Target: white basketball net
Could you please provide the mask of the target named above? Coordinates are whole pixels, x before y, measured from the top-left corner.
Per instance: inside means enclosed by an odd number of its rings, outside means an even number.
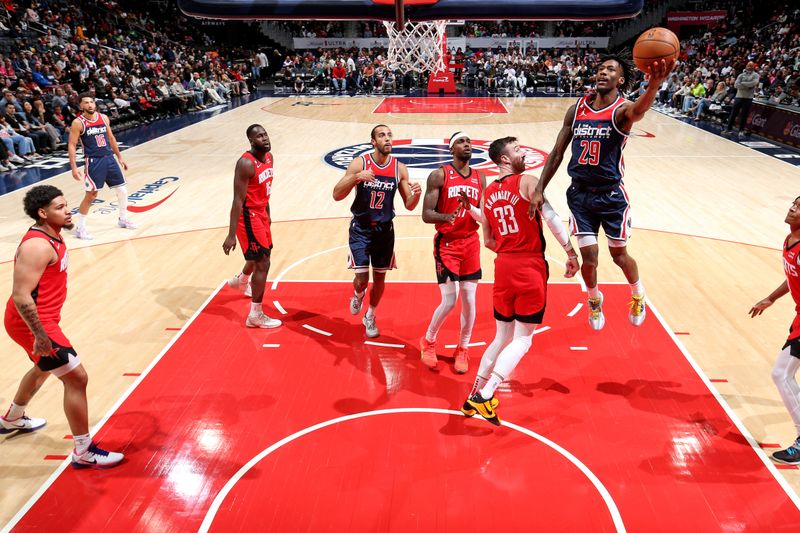
[[[389,46],[387,56],[387,66],[393,70],[398,69],[403,72],[414,71],[420,73],[425,71],[436,72],[445,68],[442,50],[442,43],[445,33],[447,20],[439,20],[435,21],[415,22],[406,22],[404,27],[401,31],[397,30],[395,22],[384,21],[389,39]]]

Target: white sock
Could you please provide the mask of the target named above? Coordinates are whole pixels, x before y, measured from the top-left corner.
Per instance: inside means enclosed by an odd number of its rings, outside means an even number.
[[[359,299],[363,299],[365,295],[366,291],[366,289],[365,289],[360,293],[354,290],[354,295],[358,297]]]
[[[477,375],[479,376],[489,376],[494,368],[497,358],[500,353],[512,339],[514,330],[514,326],[513,322],[496,321],[496,336],[483,353]],[[486,381],[484,381],[481,386],[485,385]],[[489,380],[484,377],[483,380]]]
[[[495,390],[503,380],[509,378],[519,362],[531,347],[533,334],[536,325],[515,321],[514,332],[514,338],[500,353],[492,371],[492,375],[487,383],[481,390],[481,396],[487,399],[493,395]],[[490,396],[486,396],[485,391]]]
[[[644,293],[644,288],[640,278],[637,282],[630,284],[629,284],[632,296],[633,295],[643,295]]]
[[[371,305],[370,305],[366,313],[366,317],[374,317],[375,315],[375,307]]]
[[[488,378],[477,374],[475,381],[471,390],[468,397],[471,397],[482,388],[485,386],[488,381]]]
[[[791,347],[787,347],[779,353],[772,370],[771,376],[790,415],[796,428],[798,435],[800,435],[800,387],[796,380],[796,374],[799,367],[800,369],[800,359],[791,355],[790,351]]]
[[[5,420],[12,421],[17,419],[24,415],[26,405],[19,405],[13,402],[12,402],[7,412],[4,416]]]
[[[460,282],[461,307],[460,320],[460,337],[459,346],[466,348],[471,340],[471,336],[476,315],[476,300],[477,282],[473,281]]]
[[[262,303],[260,302],[257,303],[252,301],[250,311],[250,316],[254,316],[260,314],[262,311]]]
[[[589,298],[598,298],[599,296],[599,291],[597,286],[593,287],[587,287],[588,297]]]
[[[435,310],[425,336],[429,342],[433,342],[437,339],[438,332],[449,314],[454,308],[457,297],[457,287],[455,283],[448,279],[445,283],[438,285],[441,293],[441,300],[440,304]]]
[[[118,203],[119,217],[122,220],[128,220],[128,215],[127,207],[128,203],[127,200],[128,194],[126,186],[122,185],[114,189],[117,196]]]
[[[74,446],[75,448],[75,453],[78,455],[85,453],[88,449],[92,441],[90,434],[88,433],[82,435],[73,435]]]
[[[85,214],[78,213],[76,216],[76,220],[77,228],[81,230],[85,230],[85,221],[88,216],[88,214],[84,215]]]

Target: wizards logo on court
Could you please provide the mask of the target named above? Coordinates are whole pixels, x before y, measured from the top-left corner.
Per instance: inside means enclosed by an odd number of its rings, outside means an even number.
[[[397,139],[392,142],[392,155],[407,166],[410,179],[425,180],[430,172],[451,161],[452,157],[448,145],[448,139]],[[324,160],[328,165],[345,171],[354,158],[370,152],[374,149],[369,142],[340,148],[325,155]],[[470,166],[485,173],[489,177],[493,177],[498,174],[496,165],[490,160],[488,152],[491,141],[472,139],[472,155]],[[543,167],[548,153],[538,149],[526,146],[520,146],[525,154],[527,171]]]

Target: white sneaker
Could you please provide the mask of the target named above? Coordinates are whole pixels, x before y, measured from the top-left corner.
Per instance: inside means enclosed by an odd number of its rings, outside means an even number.
[[[14,163],[25,164],[26,162],[24,159],[19,156],[15,154],[10,154],[9,156],[9,160]]]
[[[127,219],[119,218],[118,221],[118,226],[121,228],[133,230],[139,228],[136,224],[131,221]]]
[[[349,308],[351,315],[355,315],[359,314],[363,303],[364,297],[363,295],[360,297],[354,293],[350,300],[350,304]]]
[[[41,418],[30,418],[24,415],[14,420],[9,420],[4,417],[0,417],[0,434],[7,434],[15,431],[28,432],[38,430],[46,425],[46,420]]]
[[[256,315],[250,315],[247,317],[246,324],[247,327],[268,329],[280,327],[282,323],[280,320],[271,318],[262,312]]]
[[[602,292],[599,292],[597,298],[588,298],[589,314],[589,321],[590,327],[594,330],[602,330],[605,324],[605,319],[602,310],[602,305],[604,298]]]
[[[366,336],[370,338],[374,338],[379,336],[379,330],[376,324],[375,315],[369,317],[365,315],[362,320],[363,325],[365,326],[365,330]]]
[[[75,235],[78,239],[87,240],[92,240],[93,236],[89,233],[87,229],[85,228],[76,227],[75,231]]]
[[[9,168],[5,166],[0,163],[0,172],[5,172],[9,170]]]
[[[629,305],[629,320],[633,326],[640,326],[645,321],[646,315],[646,307],[645,296],[643,295],[632,295]]]
[[[108,468],[116,466],[124,459],[124,455],[121,453],[107,451],[99,448],[93,441],[87,450],[83,453],[79,455],[73,450],[72,457],[72,466],[75,468]]]
[[[250,282],[248,280],[248,282],[245,289],[244,290],[244,295],[247,297],[252,297],[252,287]]]
[[[249,278],[247,283],[241,283],[240,279],[238,274],[227,281],[228,286],[234,289],[237,289],[245,293],[247,285],[249,285]]]

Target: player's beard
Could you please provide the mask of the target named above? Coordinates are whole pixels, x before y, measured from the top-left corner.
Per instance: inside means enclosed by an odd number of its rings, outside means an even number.
[[[384,144],[379,148],[379,152],[383,155],[388,155],[390,154],[392,150],[392,146],[387,144]]]
[[[522,156],[520,158],[515,161],[512,167],[512,171],[513,170],[515,174],[519,174],[524,173],[526,169],[525,158],[526,157]]]
[[[71,230],[74,228],[74,224],[72,223],[67,223],[69,224],[64,224],[62,227],[62,229]]]

